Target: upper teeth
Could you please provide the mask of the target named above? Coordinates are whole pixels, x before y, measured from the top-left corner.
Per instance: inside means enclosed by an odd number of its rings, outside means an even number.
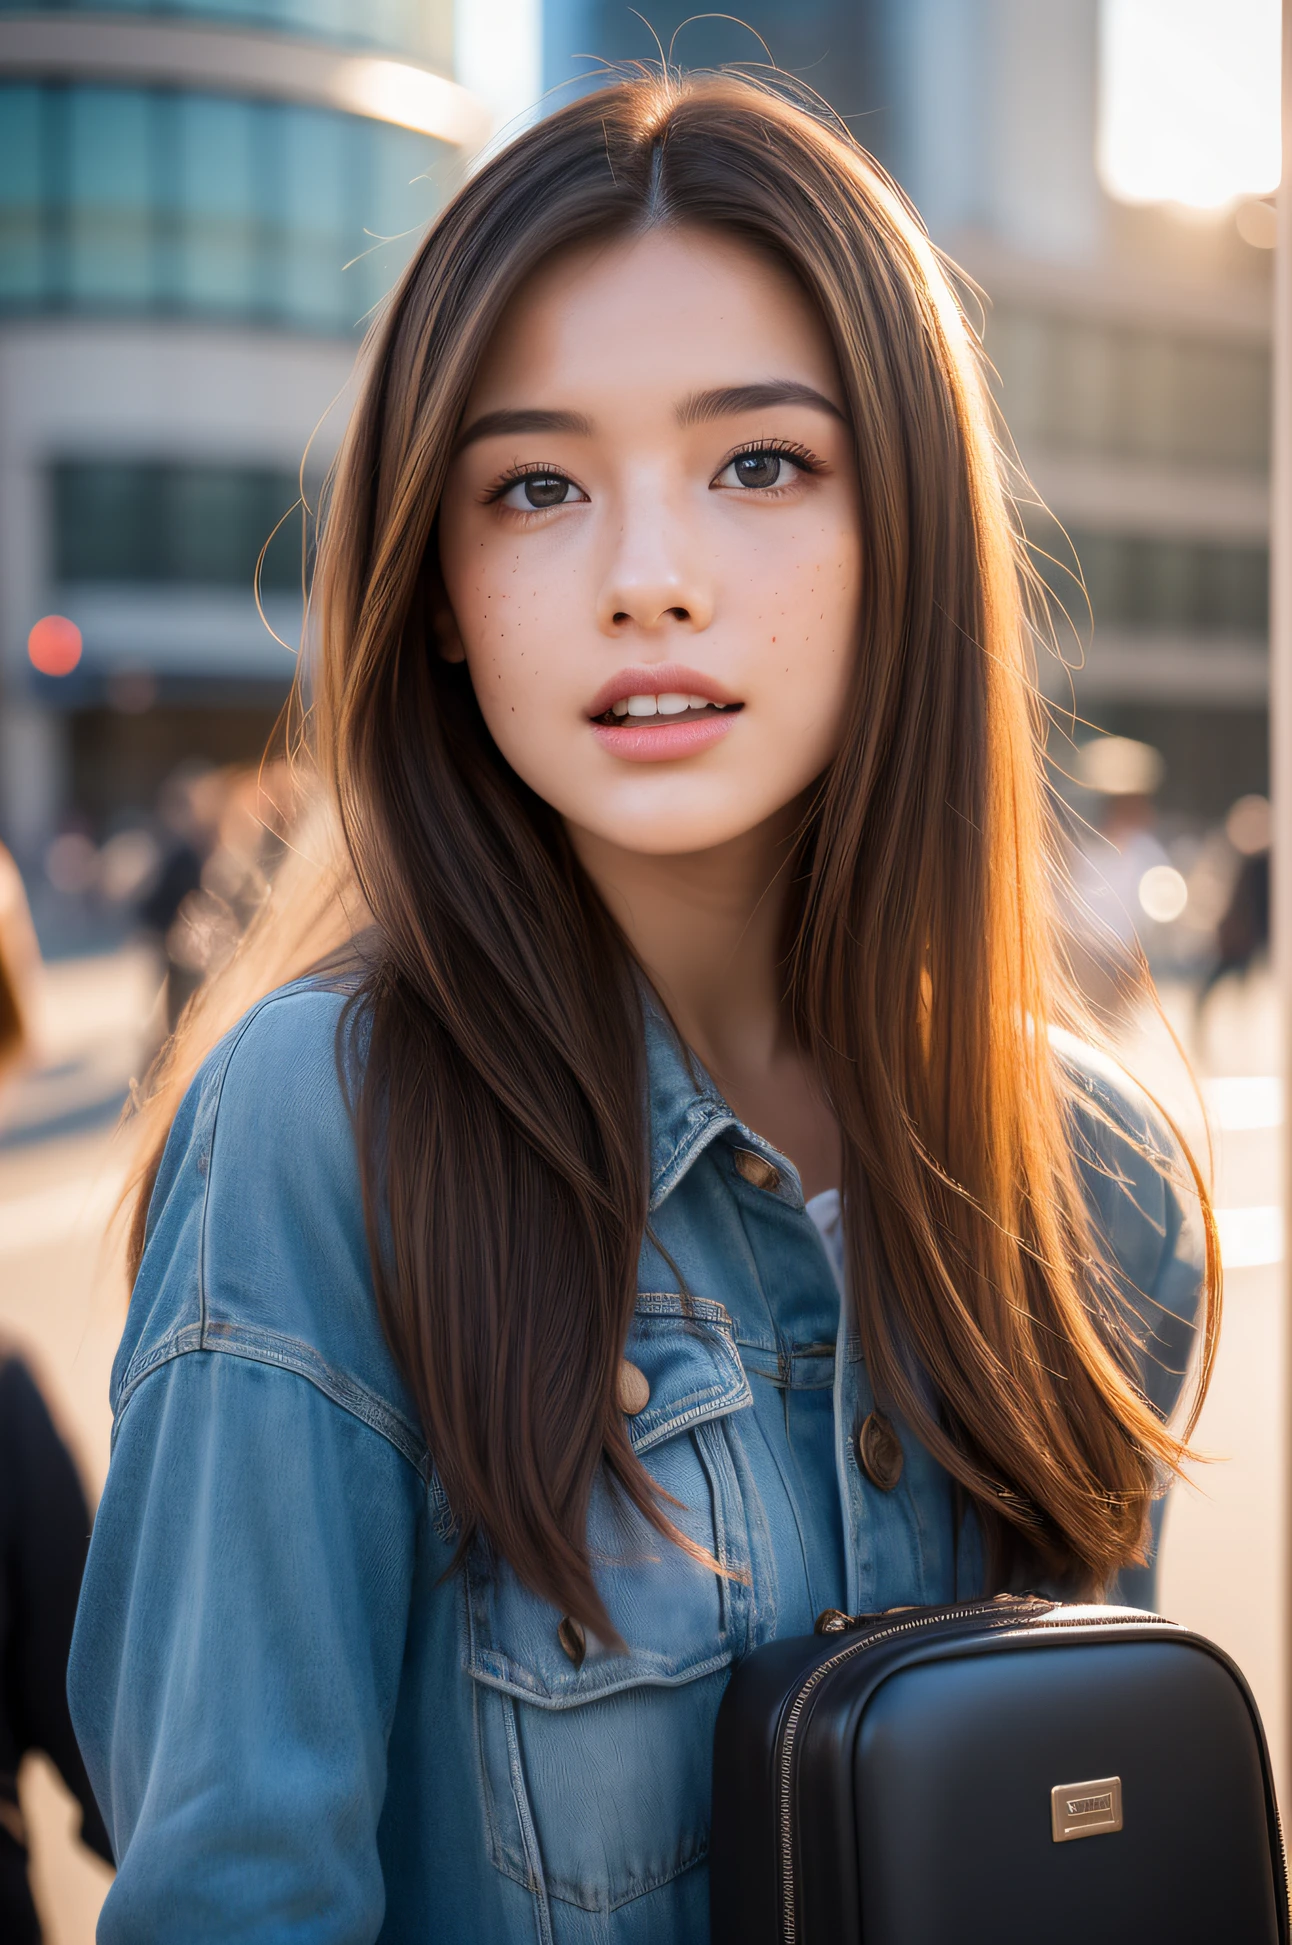
[[[648,717],[656,714],[669,715],[681,713],[689,708],[702,709],[710,706],[711,699],[703,696],[670,692],[657,695],[637,694],[616,701],[610,706],[616,716]]]

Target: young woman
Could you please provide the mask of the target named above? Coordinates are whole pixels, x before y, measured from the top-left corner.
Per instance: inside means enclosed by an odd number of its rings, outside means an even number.
[[[121,1864],[99,1938],[538,1941],[551,1945],[704,1940],[711,1729],[732,1660],[834,1607],[862,1610],[1038,1585],[1097,1593],[1149,1547],[1151,1501],[1184,1449],[1167,1427],[1200,1309],[1205,1377],[1215,1309],[1187,1167],[1144,1103],[1075,1040],[1052,938],[1024,561],[1004,493],[976,346],[930,244],[890,183],[841,135],[779,98],[721,79],[623,82],[551,116],[483,167],[438,221],[381,320],[321,533],[312,721],[364,914],[349,954],[260,1000],[204,1062],[155,1165],[129,1321],[115,1372],[116,1453],[96,1528],[71,1675],[76,1721]],[[317,887],[312,920],[281,936],[305,960],[333,920]]]

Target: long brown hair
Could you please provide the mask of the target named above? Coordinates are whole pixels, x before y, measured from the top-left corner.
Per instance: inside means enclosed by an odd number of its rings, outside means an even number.
[[[550,810],[508,769],[486,731],[465,671],[436,654],[438,501],[472,378],[503,309],[542,259],[576,241],[668,224],[719,227],[788,264],[829,326],[856,439],[866,585],[848,728],[802,831],[784,972],[785,1005],[840,1124],[850,1287],[875,1392],[912,1427],[975,1504],[997,1585],[1040,1571],[1092,1589],[1141,1552],[1150,1496],[1185,1450],[1135,1388],[1073,1156],[1075,1088],[1047,1031],[1080,1018],[1053,943],[1038,703],[1032,678],[1026,555],[1006,495],[979,354],[948,275],[897,189],[848,137],[783,97],[731,77],[620,81],[542,120],[480,168],[435,223],[373,332],[363,389],[325,506],[315,584],[314,742],[373,940],[359,997],[369,1040],[356,1114],[378,1306],[467,1545],[480,1540],[553,1605],[614,1640],[586,1553],[588,1501],[601,1468],[662,1532],[674,1530],[626,1436],[615,1381],[632,1313],[647,1200],[641,1007],[632,957]],[[1202,1380],[1210,1367],[1218,1299],[1214,1240],[1210,1246]]]

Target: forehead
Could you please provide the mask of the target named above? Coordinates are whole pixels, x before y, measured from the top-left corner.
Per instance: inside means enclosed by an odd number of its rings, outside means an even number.
[[[836,398],[840,392],[829,337],[813,303],[787,266],[721,231],[660,228],[639,237],[576,246],[547,260],[513,297],[486,353],[472,393],[472,410],[488,410],[502,404],[572,403],[576,396],[665,393],[671,400],[699,387],[781,378],[799,379]]]

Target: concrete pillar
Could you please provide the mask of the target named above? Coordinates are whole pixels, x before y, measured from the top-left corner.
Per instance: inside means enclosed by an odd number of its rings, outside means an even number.
[[[0,835],[23,866],[34,865],[55,829],[68,800],[70,755],[67,717],[26,698],[12,698],[0,705]]]

